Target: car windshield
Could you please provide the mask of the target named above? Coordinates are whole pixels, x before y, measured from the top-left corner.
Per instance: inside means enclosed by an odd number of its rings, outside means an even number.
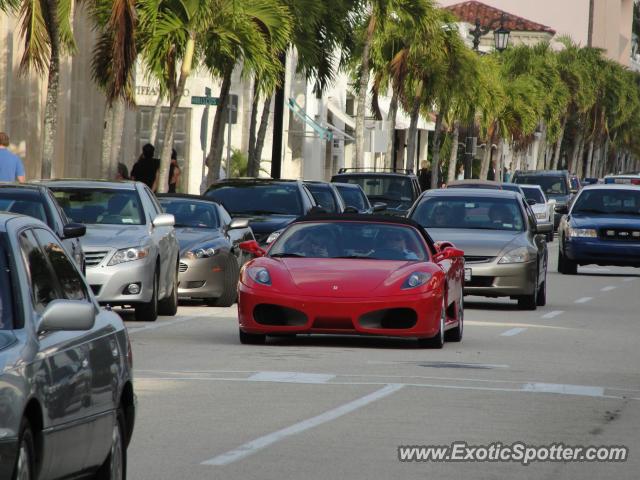
[[[491,230],[524,231],[524,223],[522,213],[516,200],[507,198],[450,197],[441,196],[439,197],[428,197],[417,206],[411,218],[426,228],[482,229]]]
[[[285,231],[276,241],[269,251],[269,256],[277,258],[295,257],[314,258],[329,258],[410,261],[423,261],[429,258],[424,241],[416,230],[409,226],[380,223],[348,222],[311,222],[295,224]]]
[[[564,177],[560,176],[534,175],[525,175],[523,176],[516,176],[514,183],[520,184],[539,185],[542,189],[544,193],[550,196],[564,196],[568,195],[567,186],[565,182]]]
[[[135,190],[112,189],[58,188],[53,189],[56,199],[68,217],[74,222],[88,224],[117,224],[140,225],[144,224],[144,216],[138,194]]]
[[[545,203],[545,200],[543,194],[539,189],[525,186],[526,187],[522,187],[523,190],[525,194],[527,200],[535,200],[536,203]]]
[[[339,213],[338,206],[336,202],[335,198],[329,186],[325,185],[317,184],[306,184],[307,187],[312,194],[317,204],[325,210],[330,213]]]
[[[387,203],[388,207],[394,209],[406,209],[410,208],[413,202],[413,197],[411,180],[409,177],[385,175],[348,175],[350,176],[340,177],[339,181],[347,183],[352,183],[360,185],[371,202],[382,202]]]
[[[216,185],[204,195],[223,205],[231,215],[288,215],[301,216],[303,211],[299,190],[297,184],[268,183],[262,184],[251,184],[225,185]]]
[[[617,214],[626,215],[640,215],[640,189],[636,190],[616,189],[585,189],[577,199],[572,209],[572,214],[600,214],[613,215]]]
[[[174,215],[176,228],[197,228],[214,229],[219,227],[219,221],[216,206],[209,202],[186,199],[163,197],[158,200],[166,213]]]
[[[336,187],[343,199],[346,206],[354,207],[360,211],[369,209],[366,197],[360,189],[342,186],[337,185]]]
[[[0,236],[0,285],[3,285],[0,289],[0,330],[9,330],[13,329],[13,317],[14,313],[12,299],[13,290],[10,276],[10,272],[6,247],[7,243],[5,234],[3,232]]]
[[[40,194],[35,192],[24,192],[12,191],[8,189],[0,189],[0,211],[5,211],[29,216],[37,219],[50,225],[45,208],[44,200]]]

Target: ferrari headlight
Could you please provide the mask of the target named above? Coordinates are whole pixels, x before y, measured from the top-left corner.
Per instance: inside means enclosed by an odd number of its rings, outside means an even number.
[[[265,285],[271,285],[271,280],[270,275],[267,269],[263,267],[250,267],[246,270],[251,279],[260,284]]]
[[[414,272],[406,279],[401,288],[404,289],[410,289],[418,287],[423,285],[431,279],[431,274],[424,272]]]
[[[127,262],[133,261],[145,258],[149,255],[149,246],[145,247],[132,247],[118,250],[113,256],[109,262],[107,266],[112,266]]]
[[[597,231],[594,229],[581,229],[569,228],[569,236],[573,238],[579,237],[582,238],[597,238]]]
[[[268,237],[266,242],[267,244],[271,244],[273,242],[281,235],[282,231],[283,230],[279,230],[272,232]]]
[[[520,247],[506,253],[506,254],[501,257],[498,263],[500,264],[523,263],[530,261],[530,255],[527,247]]]
[[[536,213],[536,219],[543,220],[545,220],[547,217],[547,213],[545,212],[540,212]]]
[[[200,248],[192,251],[187,252],[186,257],[191,260],[196,259],[207,258],[215,255],[217,251],[213,248]]]

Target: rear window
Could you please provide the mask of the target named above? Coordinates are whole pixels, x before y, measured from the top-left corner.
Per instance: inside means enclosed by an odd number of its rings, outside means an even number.
[[[12,295],[14,290],[13,290],[10,273],[8,256],[6,246],[6,238],[5,234],[0,234],[0,285],[3,285],[0,289],[0,330],[10,330],[14,328],[14,312]]]
[[[523,187],[523,190],[525,194],[527,200],[533,199],[536,203],[545,203],[545,200],[543,195],[541,191],[536,188],[531,188]]]
[[[381,175],[347,175],[334,177],[332,181],[347,183],[357,184],[361,186],[369,200],[373,202],[382,202],[387,203],[388,207],[395,209],[409,209],[413,203],[414,199],[414,195],[411,178],[403,176]]]
[[[53,192],[56,199],[67,216],[74,222],[88,224],[103,224],[110,225],[117,224],[140,225],[145,223],[144,216],[139,196],[135,190],[113,189],[54,188]]]
[[[366,198],[361,190],[354,188],[347,187],[336,185],[336,187],[341,195],[346,206],[354,207],[360,211],[369,209],[369,205],[367,205]]]
[[[218,228],[219,223],[216,205],[209,202],[167,197],[160,197],[159,201],[165,212],[174,215],[176,228],[202,228],[213,229]]]
[[[39,193],[35,192],[25,192],[13,191],[6,189],[0,189],[0,211],[5,211],[24,215],[35,218],[51,226],[45,205],[45,201]]]
[[[333,193],[329,187],[325,185],[311,184],[306,184],[307,187],[312,194],[317,204],[328,212],[333,213],[339,213],[337,204]]]
[[[302,200],[297,184],[266,184],[217,185],[205,193],[206,197],[210,198],[223,205],[232,216],[240,214],[251,215],[268,215],[272,214],[291,215],[299,216],[303,214]]]
[[[519,184],[539,185],[542,189],[544,193],[550,196],[564,196],[569,194],[564,176],[538,175],[528,175],[520,176],[516,175],[513,182]]]

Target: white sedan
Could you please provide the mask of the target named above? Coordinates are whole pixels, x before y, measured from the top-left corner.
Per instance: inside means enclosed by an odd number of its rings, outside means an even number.
[[[537,223],[553,223],[556,200],[554,199],[548,199],[539,185],[532,185],[520,184],[521,187],[525,194],[527,200],[536,216]],[[549,242],[553,241],[554,236],[553,232],[547,234],[547,241]]]

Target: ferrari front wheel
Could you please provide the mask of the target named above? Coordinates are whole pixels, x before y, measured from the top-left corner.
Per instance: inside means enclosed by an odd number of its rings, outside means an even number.
[[[459,303],[457,307],[457,313],[458,325],[454,328],[446,332],[445,337],[447,341],[458,342],[462,340],[463,333],[464,315],[464,310],[463,299],[461,296]]]
[[[439,325],[439,329],[438,333],[434,336],[430,338],[426,338],[418,339],[419,346],[425,348],[429,348],[440,349],[443,347],[445,340],[445,320],[446,316],[445,301],[443,297],[443,302],[441,307],[441,311]]]
[[[239,333],[239,337],[241,344],[258,345],[264,345],[266,340],[266,335],[260,334],[252,334],[244,332],[240,328]]]

